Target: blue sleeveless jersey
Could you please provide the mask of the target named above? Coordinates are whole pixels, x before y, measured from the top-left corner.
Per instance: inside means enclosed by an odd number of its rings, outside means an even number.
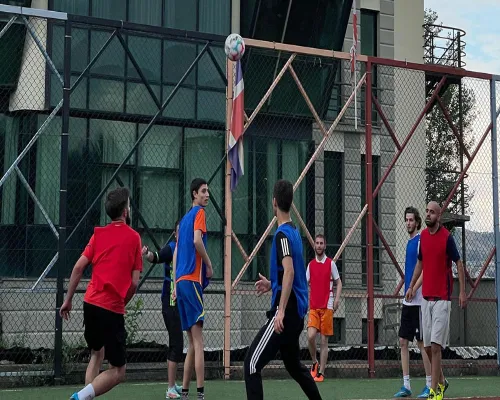
[[[194,272],[196,263],[196,249],[194,245],[194,225],[197,213],[203,207],[199,206],[195,206],[190,209],[180,222],[179,227],[179,232],[177,242],[177,252],[176,275],[177,280],[182,276],[191,274]],[[202,259],[202,287],[205,288],[209,282],[206,276],[206,266]],[[207,235],[203,235],[202,239],[206,250],[207,248]]]
[[[415,268],[417,262],[418,252],[418,247],[420,238],[420,234],[418,234],[408,241],[406,249],[405,268],[405,293],[407,292],[412,279]]]
[[[167,295],[170,299],[170,296],[172,292],[173,278],[172,273],[173,275],[173,260],[172,263],[166,264],[168,263],[164,263],[164,282],[162,290],[162,298],[166,297]],[[172,242],[168,243],[169,248],[170,247],[173,256],[175,250],[176,244],[173,240]]]
[[[276,237],[279,232],[283,232],[288,239],[292,257],[294,270],[294,278],[292,286],[292,290],[296,297],[299,316],[302,318],[306,315],[308,307],[308,288],[305,265],[303,255],[303,250],[302,239],[297,228],[289,224],[282,224],[277,230],[273,238],[270,262],[270,274],[272,289],[272,294],[271,307],[275,306],[275,302],[277,298],[277,294],[282,290],[279,280],[279,275],[283,273],[283,266],[278,266],[276,242]]]

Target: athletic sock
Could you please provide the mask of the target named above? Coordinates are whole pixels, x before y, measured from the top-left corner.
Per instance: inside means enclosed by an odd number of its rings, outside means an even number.
[[[404,387],[409,390],[411,391],[410,381],[410,377],[411,376],[407,375],[403,377],[404,381]]]
[[[88,385],[78,392],[78,399],[81,400],[91,400],[95,398],[95,392],[93,387],[92,384],[88,384]]]
[[[189,397],[189,389],[186,389],[182,388],[181,398],[184,399],[188,399]]]
[[[426,376],[426,386],[430,388],[432,384],[432,376]]]
[[[197,399],[200,400],[204,400],[204,387],[201,387],[197,388]]]

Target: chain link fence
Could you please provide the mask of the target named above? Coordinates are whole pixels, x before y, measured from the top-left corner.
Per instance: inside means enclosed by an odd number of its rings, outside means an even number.
[[[344,286],[340,306],[334,317],[334,336],[329,339],[328,374],[348,377],[360,369],[381,371],[397,364],[401,285],[407,236],[402,210],[412,204],[424,213],[426,200],[450,201],[445,214],[470,275],[468,286],[471,304],[465,312],[453,306],[450,359],[463,357],[471,349],[491,366],[495,364],[497,324],[491,317],[496,309],[494,265],[492,166],[490,140],[490,81],[459,72],[440,85],[441,77],[421,66],[417,70],[383,61],[366,69],[367,57],[360,56],[357,64],[358,82],[351,82],[348,54],[248,41],[242,65],[245,88],[244,172],[235,191],[229,197],[226,188],[226,137],[233,86],[233,64],[226,65],[222,37],[56,13],[43,17],[5,13],[1,14],[0,44],[6,53],[0,75],[0,160],[3,170],[0,186],[0,377],[19,384],[38,383],[54,378],[80,376],[89,357],[83,337],[82,299],[92,269],[87,270],[74,301],[72,319],[63,325],[57,313],[72,268],[96,227],[108,223],[102,202],[107,191],[123,185],[131,189],[132,227],[140,233],[144,245],[158,250],[173,239],[174,223],[190,208],[189,183],[198,175],[208,180],[212,199],[207,211],[208,251],[214,265],[214,279],[205,293],[205,354],[208,377],[239,376],[247,348],[266,319],[271,296],[256,297],[253,286],[260,273],[268,276],[273,229],[272,188],[278,178],[290,179],[296,187],[292,217],[302,233],[306,263],[314,257],[313,237],[320,232],[326,236],[327,256],[334,257]],[[129,370],[155,370],[160,378],[165,376],[168,337],[161,313],[162,266],[145,261],[139,291],[129,304],[126,317]],[[310,360],[305,332],[301,341],[303,361]],[[373,191],[378,192],[369,206],[367,200]],[[224,238],[231,236],[231,247],[225,247]],[[406,144],[405,137],[413,130],[413,137]],[[423,108],[433,98],[432,107]]]

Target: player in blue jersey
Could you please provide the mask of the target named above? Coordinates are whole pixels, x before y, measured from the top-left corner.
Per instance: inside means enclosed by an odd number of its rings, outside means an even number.
[[[207,182],[199,177],[191,181],[190,190],[192,202],[192,207],[180,221],[176,248],[174,254],[174,266],[175,288],[173,296],[177,299],[182,328],[182,330],[187,332],[189,342],[188,349],[184,364],[184,370],[182,394],[182,399],[187,399],[189,395],[189,385],[194,367],[196,373],[197,387],[197,399],[204,399],[204,360],[203,325],[205,313],[203,301],[203,292],[213,274],[212,264],[206,250],[207,240],[207,232],[205,210],[209,200],[209,192]]]
[[[404,397],[410,397],[412,393],[410,382],[409,367],[409,343],[416,339],[419,348],[421,353],[426,374],[426,385],[417,398],[427,398],[430,390],[431,382],[431,365],[428,356],[423,347],[422,317],[421,308],[422,298],[421,283],[421,278],[415,286],[415,296],[411,302],[403,300],[403,305],[401,317],[399,333],[403,376],[403,387],[393,396],[397,398]],[[413,207],[406,207],[404,214],[406,227],[409,237],[406,248],[405,265],[405,293],[407,292],[417,263],[417,259],[420,240],[420,232],[422,220],[418,210]]]
[[[270,280],[259,273],[260,279],[255,285],[259,296],[264,293],[272,290],[271,310],[267,312],[268,320],[258,333],[247,352],[244,364],[244,371],[247,399],[264,399],[261,371],[276,355],[280,351],[285,367],[291,376],[301,387],[303,391],[309,399],[321,399],[318,388],[307,367],[300,362],[300,352],[299,339],[304,327],[304,320],[308,307],[308,286],[303,251],[302,239],[297,228],[290,219],[290,210],[293,200],[293,187],[290,181],[280,180],[274,185],[272,205],[274,213],[277,218],[278,228],[273,238],[270,261]]]
[[[174,284],[172,262],[176,245],[176,241],[172,241],[167,244],[158,252],[151,252],[147,246],[144,246],[142,251],[148,261],[155,264],[164,263],[164,282],[161,295],[163,319],[169,336],[169,342],[167,360],[168,358],[168,388],[166,394],[166,399],[176,399],[181,397],[182,386],[176,385],[175,378],[176,380],[177,364],[182,361],[183,353],[183,335],[178,307],[176,302],[171,295],[173,291]],[[178,235],[179,221],[175,222],[175,230],[174,235],[176,239]]]

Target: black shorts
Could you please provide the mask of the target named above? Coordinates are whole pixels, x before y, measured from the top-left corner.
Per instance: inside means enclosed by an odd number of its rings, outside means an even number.
[[[162,299],[162,314],[169,338],[169,343],[167,359],[173,362],[183,362],[183,334],[180,316],[177,304],[172,307],[169,303],[169,299]]]
[[[403,305],[399,332],[399,337],[405,339],[409,340],[411,343],[415,338],[418,342],[423,340],[422,325],[422,315],[420,306],[411,306]]]
[[[127,335],[124,320],[124,315],[116,313],[94,305],[89,304],[84,302],[83,308],[84,312],[84,321],[85,329],[84,336],[89,348],[94,351],[98,351],[105,347],[105,357],[113,367],[120,367],[126,364],[126,341]]]

